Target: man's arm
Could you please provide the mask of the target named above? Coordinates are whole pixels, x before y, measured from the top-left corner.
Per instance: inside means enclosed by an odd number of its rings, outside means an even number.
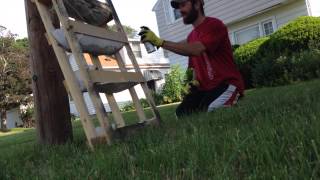
[[[180,55],[187,56],[200,56],[206,49],[204,45],[200,42],[196,42],[192,43],[183,42],[175,43],[177,42],[164,41],[161,47],[170,51],[171,51]]]
[[[187,41],[186,40],[181,42],[175,42],[165,41],[161,39],[157,36],[151,31],[148,28],[144,27],[143,28],[143,29],[139,34],[141,37],[142,42],[149,42],[153,44],[154,46],[161,47],[168,50],[181,55],[186,56],[200,56],[206,49],[206,48],[201,42],[187,43]]]

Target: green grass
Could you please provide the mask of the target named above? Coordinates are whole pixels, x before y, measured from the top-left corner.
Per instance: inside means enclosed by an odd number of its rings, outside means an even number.
[[[148,128],[138,134],[123,141],[117,141],[111,146],[101,145],[93,152],[86,146],[84,134],[78,121],[74,123],[75,138],[74,143],[61,146],[41,146],[36,143],[34,129],[14,135],[0,136],[0,179],[320,179],[320,80],[283,87],[268,88],[249,91],[244,99],[235,108],[221,109],[213,113],[196,115],[180,120],[175,120],[174,113],[176,105],[162,107],[160,109],[164,124],[162,128]],[[129,112],[126,116],[133,116]]]

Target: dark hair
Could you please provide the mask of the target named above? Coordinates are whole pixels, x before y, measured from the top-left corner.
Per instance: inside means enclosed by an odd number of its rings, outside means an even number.
[[[195,6],[195,5],[198,1],[200,4],[200,10],[203,16],[204,14],[205,16],[204,5],[201,1],[202,0],[190,0],[193,6]]]

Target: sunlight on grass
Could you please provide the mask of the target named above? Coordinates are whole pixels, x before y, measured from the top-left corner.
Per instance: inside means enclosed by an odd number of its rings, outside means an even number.
[[[32,129],[34,128],[15,128],[8,130],[8,132],[1,132],[0,130],[0,138],[6,136],[17,134],[24,133],[24,132]]]

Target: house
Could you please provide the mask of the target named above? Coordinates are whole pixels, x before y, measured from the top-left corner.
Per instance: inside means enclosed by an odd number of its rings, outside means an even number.
[[[20,112],[20,107],[15,108],[11,109],[6,112],[6,125],[7,129],[10,129],[18,127],[23,125],[23,123],[21,119]],[[1,122],[0,124],[0,130],[1,128]],[[0,114],[0,118],[1,120],[1,116]]]
[[[156,92],[160,91],[165,81],[164,78],[168,72],[170,68],[169,60],[165,57],[162,49],[159,50],[150,54],[148,54],[143,44],[141,44],[139,39],[129,39],[129,41],[136,59],[145,78],[148,82],[148,87],[152,90]],[[120,71],[116,59],[106,56],[98,56],[102,66],[105,70],[114,71]],[[120,106],[125,103],[132,101],[131,96],[128,90],[127,90],[114,94],[116,100]],[[128,71],[134,71],[134,68],[128,56],[125,47],[119,51],[125,62],[126,67]],[[91,100],[88,93],[84,93],[84,98],[86,102],[88,110],[91,115],[96,114]],[[70,112],[77,116],[79,115],[77,111],[74,103],[70,97]],[[145,98],[142,88],[139,84],[135,88],[139,98]],[[104,105],[107,112],[111,111],[106,98],[104,94],[100,94]],[[78,68],[74,58],[71,55],[69,59],[73,70],[75,71],[79,69]],[[93,64],[88,54],[84,54],[86,61],[89,66]]]
[[[215,17],[220,19],[225,23],[228,28],[230,40],[232,44],[243,44],[249,41],[272,33],[290,21],[300,16],[320,16],[320,0],[205,0],[205,12],[207,16]],[[192,29],[192,25],[184,25],[179,11],[171,8],[170,4],[170,0],[158,0],[153,8],[153,10],[156,14],[160,37],[167,40],[178,41],[184,40]],[[187,58],[175,54],[170,52],[166,52],[171,64],[180,64],[183,68],[187,67]]]

